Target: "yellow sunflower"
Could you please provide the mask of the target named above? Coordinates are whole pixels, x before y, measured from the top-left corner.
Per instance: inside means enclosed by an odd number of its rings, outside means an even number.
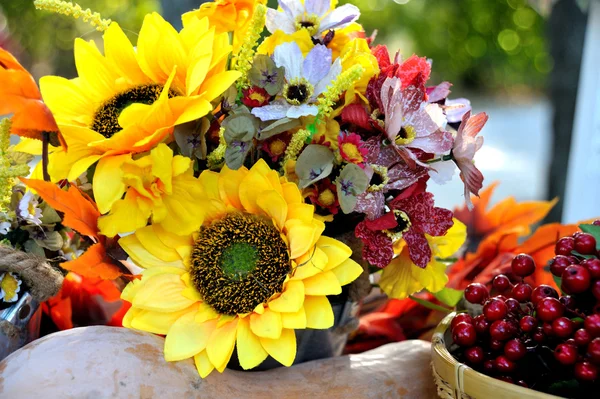
[[[296,355],[296,336],[294,330],[307,328],[326,329],[334,324],[334,316],[327,295],[341,294],[342,286],[354,281],[363,271],[362,267],[350,259],[351,249],[339,241],[321,235],[325,225],[314,216],[314,207],[303,202],[299,187],[269,168],[261,159],[249,170],[244,168],[234,171],[225,168],[219,173],[206,171],[199,177],[209,205],[202,205],[203,225],[195,235],[177,236],[153,225],[145,227],[119,241],[132,260],[145,269],[140,280],[129,283],[121,297],[133,304],[122,322],[127,327],[166,335],[164,351],[166,361],[177,361],[193,357],[200,376],[205,377],[214,369],[223,372],[235,348],[241,365],[245,369],[256,367],[269,355],[287,367],[293,363]]]
[[[239,78],[239,72],[226,70],[231,47],[227,33],[216,34],[214,28],[210,28],[208,19],[188,18],[179,33],[157,13],[145,16],[135,49],[118,24],[112,23],[104,34],[104,56],[92,42],[76,39],[74,49],[78,78],[68,80],[54,75],[41,78],[40,85],[43,99],[53,113],[68,145],[68,151],[56,150],[52,155],[50,171],[53,180],[66,178],[73,180],[99,160],[94,179],[110,181],[125,158],[119,155],[146,152],[161,142],[170,141],[174,126],[203,117],[213,109],[212,103]],[[94,195],[101,195],[102,185],[94,185]],[[101,212],[106,213],[109,209],[104,207]]]
[[[454,223],[445,235],[437,237],[425,234],[433,253],[432,258],[425,268],[420,268],[411,261],[406,244],[401,240],[395,250],[398,254],[387,267],[383,269],[379,283],[380,288],[391,298],[403,299],[415,293],[425,289],[433,293],[440,291],[446,286],[448,279],[446,272],[447,264],[438,260],[450,257],[456,253],[466,240],[466,226],[457,219],[453,219]]]

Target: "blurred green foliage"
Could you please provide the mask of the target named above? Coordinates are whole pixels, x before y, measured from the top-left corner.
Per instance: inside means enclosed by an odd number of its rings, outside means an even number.
[[[73,38],[80,37],[89,40],[101,38],[101,34],[90,25],[82,21],[69,17],[34,9],[33,0],[1,0],[0,5],[0,46],[6,47],[15,54],[25,67],[29,68],[35,77],[39,77],[48,74],[57,74],[67,77],[74,77],[76,73],[74,65],[73,48]],[[101,14],[103,18],[109,18],[118,22],[128,34],[133,43],[138,32],[145,14],[160,10],[160,0],[80,0],[75,2],[79,3],[84,9],[88,8]]]
[[[546,82],[546,77],[552,68],[553,63],[548,51],[545,33],[545,20],[530,6],[526,0],[342,0],[356,5],[362,10],[361,21],[368,35],[376,28],[378,32],[376,43],[388,44],[391,54],[399,49],[404,58],[414,53],[433,59],[432,82],[446,80],[455,83],[456,89],[483,90],[498,92],[542,89]]]
[[[340,3],[351,2],[363,10],[360,21],[369,35],[376,28],[378,32],[376,43],[387,44],[392,54],[398,49],[405,58],[414,53],[433,59],[433,82],[448,80],[455,84],[455,90],[493,91],[497,93],[504,91],[537,90],[544,87],[546,78],[553,64],[547,50],[544,19],[523,0],[341,0]],[[52,73],[70,77],[75,76],[72,51],[74,38],[98,39],[102,36],[89,25],[71,18],[35,10],[32,0],[1,0],[0,5],[0,46],[5,46],[14,51],[22,62],[37,76]],[[80,0],[81,6],[99,12],[105,18],[116,20],[128,33],[133,43],[145,14],[152,11],[160,11],[160,0]],[[270,7],[276,7],[276,0],[269,0]]]

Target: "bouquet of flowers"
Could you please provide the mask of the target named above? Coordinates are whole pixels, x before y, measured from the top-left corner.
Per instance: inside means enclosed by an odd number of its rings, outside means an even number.
[[[71,3],[57,0],[35,0],[37,8],[82,18],[103,32],[103,53],[92,40],[75,39],[74,48],[78,78],[47,76],[40,80],[41,95],[23,92],[21,83],[11,77],[16,64],[0,63],[3,85],[15,99],[33,99],[43,112],[30,114],[28,131],[11,130],[23,138],[15,150],[44,155],[30,179],[20,179],[41,198],[40,205],[60,212],[59,225],[77,233],[79,256],[60,267],[90,278],[130,280],[120,296],[132,305],[123,318],[123,326],[166,336],[163,354],[169,362],[193,357],[200,376],[226,369],[235,348],[242,368],[253,369],[270,356],[287,367],[294,363],[297,349],[295,329],[328,329],[335,324],[329,297],[347,293],[346,286],[373,273],[380,288],[391,297],[404,298],[423,289],[436,293],[445,289],[447,261],[465,241],[466,229],[449,210],[435,207],[433,195],[427,191],[428,182],[445,183],[459,169],[467,201],[481,189],[483,177],[472,161],[484,139],[478,136],[488,117],[484,114],[472,115],[468,100],[448,100],[451,83],[428,84],[432,63],[425,58],[393,56],[358,24],[360,9],[350,4],[338,5],[336,0],[279,0],[279,9],[267,8],[264,0],[216,0],[182,16],[183,28],[178,32],[156,12],[145,16],[135,48],[119,24]],[[33,126],[50,115],[57,127]],[[13,119],[27,111],[14,101]]]

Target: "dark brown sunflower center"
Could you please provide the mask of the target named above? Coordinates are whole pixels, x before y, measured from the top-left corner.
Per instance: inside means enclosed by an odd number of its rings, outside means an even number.
[[[281,237],[280,233],[270,221],[255,216],[238,213],[232,213],[208,227],[202,228],[192,251],[190,272],[195,286],[205,302],[220,314],[233,315],[252,312],[259,304],[264,303],[274,294],[282,291],[285,278],[292,270],[287,246]]]
[[[149,105],[153,104],[159,97],[162,91],[164,86],[160,84],[149,84],[134,87],[116,95],[104,103],[95,113],[91,127],[91,129],[101,134],[107,138],[111,137],[122,129],[118,122],[118,119],[122,111],[128,106],[134,103],[139,103]],[[169,98],[177,96],[177,93],[173,90],[169,90]]]

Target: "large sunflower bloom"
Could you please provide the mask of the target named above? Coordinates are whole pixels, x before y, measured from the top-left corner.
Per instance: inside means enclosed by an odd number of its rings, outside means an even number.
[[[152,225],[118,241],[133,260],[144,269],[141,280],[129,283],[121,297],[133,304],[123,320],[123,326],[166,335],[164,351],[166,361],[176,361],[193,357],[200,375],[205,378],[215,367],[220,373],[226,368],[235,347],[241,366],[245,369],[256,367],[269,355],[287,367],[293,363],[296,355],[296,337],[294,329],[325,329],[333,326],[334,318],[331,306],[326,296],[340,294],[343,286],[355,280],[362,272],[362,267],[350,259],[351,250],[339,241],[322,235],[324,224],[314,217],[314,207],[304,203],[298,186],[270,169],[262,159],[249,170],[244,168],[234,171],[225,168],[219,173],[206,171],[199,177],[211,206],[202,206],[204,223],[197,234],[186,236],[174,235]]]
[[[54,180],[65,178],[73,180],[100,159],[95,178],[110,181],[124,159],[118,155],[146,152],[161,142],[168,141],[175,125],[200,118],[212,110],[211,103],[239,78],[238,71],[225,71],[231,47],[227,33],[216,34],[214,28],[210,28],[208,19],[187,18],[183,30],[178,32],[157,13],[146,15],[139,35],[136,51],[118,24],[112,23],[104,35],[104,56],[92,42],[75,39],[75,62],[79,77],[71,80],[55,76],[43,77],[40,82],[42,96],[53,113],[69,147],[68,152],[58,151],[54,153],[50,173]],[[103,185],[95,185],[95,195],[103,195],[98,192]],[[109,209],[100,209],[104,213]]]

